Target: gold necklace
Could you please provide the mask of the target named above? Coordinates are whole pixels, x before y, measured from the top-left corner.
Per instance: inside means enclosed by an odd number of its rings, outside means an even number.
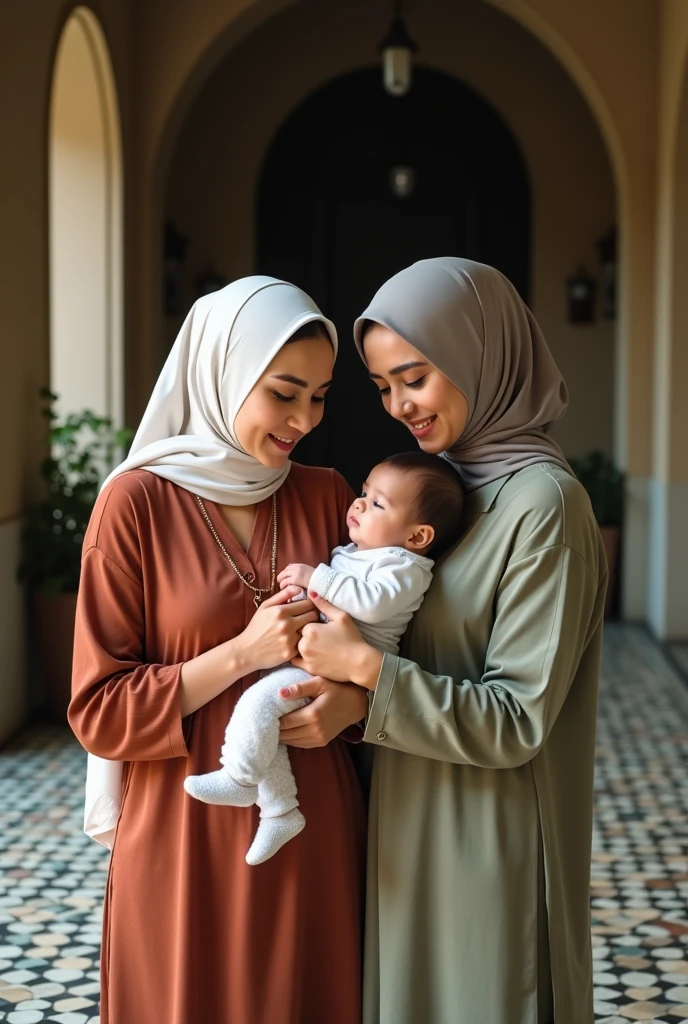
[[[257,610],[261,603],[263,594],[269,594],[274,591],[276,578],[277,542],[277,504],[276,493],[273,493],[272,500],[273,535],[271,558],[271,584],[269,588],[261,588],[253,586],[248,579],[240,570],[235,561],[222,542],[199,495],[195,495],[196,501],[203,516],[215,540],[234,571],[244,585],[254,592],[253,602]]]

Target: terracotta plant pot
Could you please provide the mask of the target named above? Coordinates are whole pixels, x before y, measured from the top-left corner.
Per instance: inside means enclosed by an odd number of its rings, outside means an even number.
[[[604,615],[606,619],[616,612],[617,591],[618,587],[619,556],[620,540],[620,528],[616,526],[599,527],[608,564],[608,584],[605,602]]]
[[[53,597],[46,597],[38,590],[33,597],[34,623],[34,636],[38,651],[38,663],[46,709],[52,720],[65,725],[71,689],[71,678],[75,615],[77,593],[63,593]]]

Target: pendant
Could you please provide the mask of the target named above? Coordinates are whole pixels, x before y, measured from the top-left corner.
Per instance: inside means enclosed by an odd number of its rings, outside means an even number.
[[[260,594],[258,593],[254,594],[253,602],[256,609],[260,606],[262,599]]]

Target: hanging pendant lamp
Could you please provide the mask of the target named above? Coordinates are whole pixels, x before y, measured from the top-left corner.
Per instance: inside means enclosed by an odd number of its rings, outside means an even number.
[[[385,90],[392,96],[401,97],[409,91],[412,81],[412,64],[413,54],[419,50],[418,46],[408,33],[402,15],[402,0],[395,0],[392,20],[388,33],[379,45],[379,50],[382,55],[383,83]]]

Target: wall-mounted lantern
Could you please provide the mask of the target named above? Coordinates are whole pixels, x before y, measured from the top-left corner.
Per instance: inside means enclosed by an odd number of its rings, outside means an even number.
[[[616,288],[617,266],[617,235],[616,226],[612,226],[605,235],[598,240],[596,244],[600,259],[602,283],[601,288],[602,314],[605,318],[614,319],[616,312]]]
[[[402,15],[402,5],[401,0],[395,0],[393,18],[388,33],[379,45],[379,50],[382,55],[383,83],[385,89],[391,96],[400,97],[406,94],[410,90],[412,79],[412,64],[413,54],[418,51],[418,46],[408,33]]]
[[[568,304],[568,321],[573,324],[592,323],[595,318],[595,303],[597,282],[580,266],[576,274],[566,281]]]

